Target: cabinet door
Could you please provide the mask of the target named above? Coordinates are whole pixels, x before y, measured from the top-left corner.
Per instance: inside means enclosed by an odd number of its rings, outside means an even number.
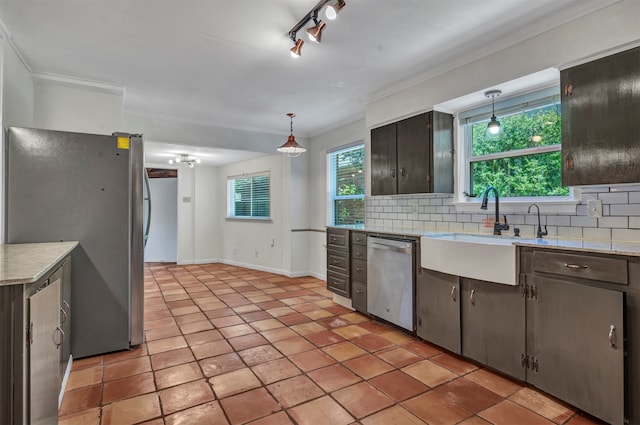
[[[60,349],[63,339],[59,321],[60,315],[60,303],[61,279],[56,279],[49,285],[37,292],[29,298],[29,317],[30,339],[27,343],[29,347],[29,375],[30,379],[29,390],[30,421],[31,425],[57,423],[58,409],[58,396],[60,389],[59,375]]]
[[[71,273],[71,258],[67,258],[59,269],[52,276],[50,280],[61,279],[61,289],[60,320],[62,331],[64,336],[64,340],[61,346],[60,355],[59,380],[61,384],[69,366],[69,358],[71,354],[71,281],[70,277]]]
[[[397,189],[396,182],[397,178],[396,135],[396,123],[371,130],[371,189],[372,195],[388,195],[397,193]]]
[[[572,283],[563,280],[534,276],[532,285],[538,291],[536,296],[527,303],[529,332],[528,353],[532,357],[526,380],[539,388],[609,423],[622,425],[624,416],[624,293]]]
[[[561,74],[562,124],[562,153],[563,157],[562,182],[564,186],[612,183],[640,182],[640,167],[636,166],[640,158],[640,121],[637,116],[640,109],[640,93],[637,89],[637,80],[640,73],[640,47],[564,70]]]
[[[522,364],[522,356],[525,352],[525,300],[519,286],[513,286],[487,282],[471,279],[463,279],[461,307],[462,313],[462,354],[514,377],[524,380],[525,376],[525,369]]]
[[[419,337],[459,354],[461,342],[460,335],[460,290],[459,277],[430,270],[422,269],[422,273],[418,275],[416,289],[417,333]]]
[[[352,284],[352,307],[359,311],[367,313],[367,288],[366,284],[360,282],[354,281]]]
[[[427,193],[431,191],[432,180],[431,171],[431,165],[432,161],[431,154],[432,147],[431,134],[431,113],[426,113],[397,122],[397,154],[398,176],[398,194]]]

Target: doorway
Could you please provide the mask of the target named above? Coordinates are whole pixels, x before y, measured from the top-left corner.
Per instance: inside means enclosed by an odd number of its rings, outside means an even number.
[[[151,208],[149,232],[144,255],[145,262],[177,262],[177,196],[178,188],[177,169],[147,168],[149,180],[149,194],[151,201]]]

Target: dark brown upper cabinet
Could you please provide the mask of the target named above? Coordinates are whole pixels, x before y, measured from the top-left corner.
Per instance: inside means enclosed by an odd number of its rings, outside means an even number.
[[[640,98],[640,47],[631,49],[561,71],[562,123],[562,154],[563,158],[562,183],[566,186],[640,182]]]
[[[453,116],[437,111],[432,111],[371,130],[371,195],[382,195],[424,193],[453,193]]]

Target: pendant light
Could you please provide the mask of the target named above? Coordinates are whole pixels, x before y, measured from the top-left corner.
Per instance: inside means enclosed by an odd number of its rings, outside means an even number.
[[[290,134],[287,140],[284,144],[277,148],[277,152],[278,151],[284,154],[289,157],[296,157],[306,151],[306,149],[298,144],[296,141],[292,131],[292,120],[296,115],[293,113],[287,113],[287,116],[290,117]]]
[[[495,97],[501,95],[501,90],[490,90],[484,93],[486,97],[491,97],[492,101],[492,115],[490,121],[487,126],[486,134],[491,137],[491,136],[496,137],[501,131],[501,127],[500,122],[496,119],[495,112],[495,105],[494,101]]]

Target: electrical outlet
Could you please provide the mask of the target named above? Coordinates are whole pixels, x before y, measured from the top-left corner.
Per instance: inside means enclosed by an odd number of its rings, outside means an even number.
[[[588,217],[597,218],[601,218],[602,216],[602,200],[597,200],[593,199],[591,200],[587,200],[587,212]]]
[[[233,247],[233,255],[237,255],[237,247]]]
[[[275,239],[271,239],[270,244],[271,247],[274,247],[275,245]]]
[[[255,254],[255,258],[258,258],[258,252],[256,249]]]

